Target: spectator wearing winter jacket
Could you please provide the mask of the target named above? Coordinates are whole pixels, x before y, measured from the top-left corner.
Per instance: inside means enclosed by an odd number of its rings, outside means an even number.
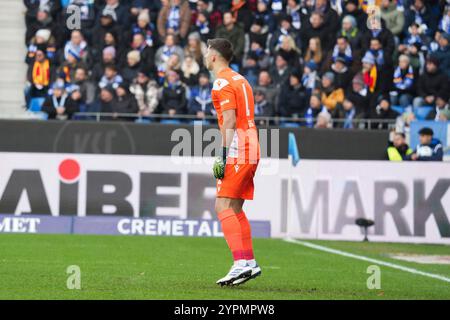
[[[297,71],[293,71],[290,75],[287,82],[281,86],[281,89],[278,100],[278,107],[281,117],[294,117],[299,118],[305,111],[305,91],[302,85],[301,80],[301,74]]]
[[[140,55],[139,51],[135,50],[133,50],[127,53],[126,65],[121,69],[121,74],[125,82],[130,83],[132,83],[135,78],[136,78],[141,66],[140,61]]]
[[[280,86],[286,81],[289,76],[289,67],[287,63],[287,62],[282,55],[277,55],[275,58],[275,64],[270,70],[270,76],[275,86]]]
[[[305,125],[308,127],[314,127],[318,116],[321,113],[328,113],[328,111],[326,107],[321,103],[321,98],[319,94],[314,94],[310,97],[309,104],[309,105],[306,110],[303,117],[305,118]]]
[[[331,64],[335,62],[338,57],[344,59],[344,63],[349,67],[352,65],[354,57],[354,53],[352,49],[350,44],[345,36],[339,35],[337,38],[336,43],[333,48],[333,49],[329,51],[327,56],[321,69],[325,72],[331,67]]]
[[[151,79],[152,71],[148,66],[142,66],[138,73],[136,78],[130,87],[130,91],[134,96],[137,101],[138,106],[139,110],[139,115],[144,116],[148,116],[151,114],[153,114],[157,107],[159,102],[158,97],[158,86],[155,80]]]
[[[346,38],[350,44],[352,49],[355,51],[357,51],[361,50],[362,46],[362,33],[358,28],[356,20],[352,15],[347,15],[342,18],[341,28],[338,34],[338,36],[342,36]]]
[[[216,29],[215,38],[224,38],[228,40],[232,43],[234,56],[232,62],[236,64],[240,65],[243,57],[244,52],[245,38],[245,33],[243,27],[237,23],[231,12],[225,12],[223,15],[223,24]]]
[[[167,34],[171,34],[176,35],[180,37],[180,39],[185,39],[188,34],[190,28],[191,20],[191,10],[189,4],[187,0],[172,0],[164,3],[159,13],[157,21],[157,29],[161,39],[165,38]]]
[[[72,100],[69,95],[66,91],[64,82],[58,79],[52,86],[52,95],[47,96],[42,106],[42,111],[47,113],[49,119],[59,119],[61,120],[70,119],[74,113],[78,111],[78,104]]]
[[[211,91],[211,85],[209,79],[209,74],[205,72],[201,72],[199,76],[198,81],[198,85],[192,88],[190,92],[190,97],[188,105],[188,113],[196,116],[196,117],[201,119],[205,117],[205,115],[214,115],[214,108],[212,104]]]
[[[442,92],[437,95],[435,103],[434,108],[427,116],[426,119],[429,120],[439,121],[442,119],[442,115],[447,113],[450,110],[448,98],[449,94],[446,92]]]
[[[258,117],[273,117],[275,114],[274,106],[269,102],[267,101],[266,96],[264,91],[260,90],[256,90],[255,93],[255,116]]]
[[[305,89],[306,97],[307,97],[306,101],[309,101],[309,96],[310,98],[311,94],[320,89],[320,84],[321,80],[318,75],[317,69],[317,65],[314,61],[310,61],[304,65],[302,77],[302,84]]]
[[[114,19],[117,23],[118,25],[122,26],[126,29],[129,27],[130,19],[129,20],[128,4],[125,4],[125,1],[115,0],[107,0],[105,4],[105,5],[100,7],[100,12],[105,13],[109,13]]]
[[[432,56],[438,60],[440,69],[447,75],[448,79],[450,79],[450,34],[448,33],[442,33],[441,37],[439,39],[439,46],[437,50],[433,53],[432,52]]]
[[[326,72],[322,77],[321,85],[322,83],[321,92],[321,100],[322,104],[326,107],[329,112],[331,113],[335,110],[336,106],[344,101],[344,89],[335,87],[335,75],[331,72]]]
[[[361,8],[360,7],[359,0],[347,0],[346,2],[345,0],[345,5],[343,8],[342,17],[348,16],[348,15],[353,17],[355,19],[357,27],[360,31],[364,32],[367,28],[367,24],[368,16],[365,11]]]
[[[105,66],[105,69],[104,74],[100,80],[98,84],[100,88],[103,88],[109,85],[119,84],[123,82],[122,76],[118,73],[118,69],[114,64],[110,64]]]
[[[372,97],[369,90],[367,86],[364,82],[363,78],[361,74],[356,74],[352,81],[351,88],[350,87],[344,96],[351,101],[355,106],[359,113],[363,114],[364,118],[368,118],[371,114],[370,107],[370,102]]]
[[[178,114],[185,114],[186,112],[187,101],[186,96],[186,90],[184,84],[180,81],[178,73],[170,69],[167,74],[167,78],[162,91],[161,104],[162,112],[171,116]]]
[[[425,105],[433,105],[435,101],[437,95],[442,92],[447,92],[449,89],[449,79],[443,72],[439,70],[439,63],[437,59],[433,57],[427,59],[424,73],[419,77],[417,88],[417,92],[418,96],[413,101],[413,106],[416,108]]]
[[[393,79],[393,89],[391,92],[391,103],[394,105],[400,105],[405,108],[412,104],[413,96],[415,92],[415,76],[413,68],[410,64],[409,56],[404,55],[399,56],[399,62],[394,72]]]
[[[259,90],[263,92],[264,92],[265,96],[267,100],[272,106],[276,106],[277,104],[277,99],[279,91],[279,88],[273,83],[272,78],[270,74],[267,70],[262,70],[259,74],[258,78],[258,82],[254,88],[255,91]]]
[[[386,120],[395,120],[399,115],[396,111],[391,108],[390,100],[386,97],[382,97],[379,103],[376,107],[373,113],[372,117],[373,119]],[[372,124],[372,128],[383,129],[387,129],[388,127],[388,123],[384,121],[385,122],[375,122]]]
[[[386,28],[383,20],[380,21],[376,19],[370,19],[374,25],[371,26],[371,29],[366,31],[363,36],[362,47],[364,51],[371,49],[371,40],[375,38],[379,40],[381,48],[383,49],[384,55],[386,57],[391,57],[394,52],[395,48],[395,40],[393,35],[391,31]]]
[[[399,37],[403,31],[404,25],[405,24],[404,13],[397,9],[397,0],[381,0],[381,6],[380,10],[381,18],[386,22],[386,28],[390,30],[394,36]]]
[[[335,77],[335,87],[343,89],[345,92],[349,86],[353,76],[352,72],[351,72],[347,66],[346,60],[342,57],[338,56],[335,60],[335,61],[331,66],[330,70],[329,71],[333,73]]]
[[[123,82],[118,84],[113,85],[115,92],[115,96],[112,102],[111,106],[113,115],[113,119],[122,120],[127,120],[132,121],[135,119],[132,117],[121,117],[116,114],[136,114],[139,109],[134,95],[130,93],[128,84]]]
[[[409,2],[412,4],[408,7],[405,7],[405,13],[404,11],[405,19],[405,28],[409,27],[413,22],[415,22],[421,25],[423,24],[427,26],[427,32],[426,30],[427,35],[432,36],[435,32],[437,28],[438,21],[438,17],[433,13],[430,6],[423,0],[414,0]]]
[[[302,51],[305,52],[310,39],[313,38],[319,38],[324,51],[331,49],[335,41],[335,35],[337,28],[333,31],[329,30],[326,26],[324,21],[324,17],[322,13],[315,10],[311,15],[309,22],[300,32],[302,44]]]
[[[82,97],[80,98],[88,105],[92,104],[95,100],[96,90],[96,85],[89,79],[87,70],[83,67],[80,67],[75,70],[74,79],[74,84],[78,87]]]
[[[357,107],[357,106],[354,102],[351,97],[349,98],[345,98],[342,104],[338,105],[334,113],[334,118],[342,120],[342,122],[338,122],[338,127],[346,129],[352,129],[357,127],[357,123],[353,120],[358,119],[364,118],[364,111]]]
[[[434,132],[431,128],[425,127],[419,131],[419,138],[420,142],[417,146],[413,153],[408,157],[409,160],[416,161],[443,161],[443,147],[439,139],[433,137]]]
[[[273,34],[270,40],[269,46],[269,50],[272,55],[275,55],[277,50],[282,43],[285,36],[289,36],[293,39],[296,46],[301,48],[302,44],[301,39],[298,32],[292,26],[292,17],[288,15],[281,15],[279,22],[279,26]]]
[[[46,96],[51,82],[53,78],[53,68],[50,61],[46,56],[45,52],[43,48],[38,48],[36,51],[34,61],[33,63],[29,65],[27,75],[28,82],[27,97],[27,101],[31,98],[40,97],[44,97]]]
[[[56,49],[55,40],[53,36],[51,35],[51,31],[47,29],[41,29],[36,32],[34,37],[30,41],[30,43],[27,49],[26,63],[29,64],[34,62],[35,55],[38,48],[42,49],[46,52],[46,56],[50,61],[53,64],[57,63]]]

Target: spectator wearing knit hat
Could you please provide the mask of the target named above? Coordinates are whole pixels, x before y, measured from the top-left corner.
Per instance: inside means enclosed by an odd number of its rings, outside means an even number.
[[[100,14],[99,20],[96,24],[92,31],[92,43],[93,47],[99,49],[100,53],[103,48],[102,44],[104,43],[105,35],[108,32],[118,36],[115,42],[120,43],[123,41],[131,42],[131,39],[123,39],[126,37],[121,37],[123,31],[121,26],[117,22],[117,18],[113,11],[103,10]]]
[[[342,36],[345,37],[350,44],[352,49],[356,51],[357,51],[361,50],[362,46],[362,34],[360,30],[358,28],[356,20],[353,16],[349,15],[347,15],[342,18],[341,27],[339,31],[338,36]]]
[[[48,96],[46,98],[42,106],[42,111],[47,113],[49,119],[59,119],[61,120],[70,119],[75,112],[78,112],[79,108],[77,103],[72,100],[69,95],[66,91],[64,82],[58,79],[52,86],[52,93]]]
[[[334,73],[330,72],[326,72],[322,77],[321,85],[321,99],[322,103],[328,110],[331,114],[335,110],[336,106],[344,101],[344,89],[335,87],[335,77]]]
[[[346,91],[345,96],[348,99],[355,105],[356,109],[359,112],[363,113],[365,119],[371,115],[370,107],[370,103],[372,96],[367,86],[364,82],[362,74],[358,73],[353,79],[351,84],[351,88]]]
[[[268,30],[269,33],[273,33],[275,30],[277,26],[276,25],[276,20],[272,13],[271,12],[268,7],[270,1],[268,0],[258,0],[257,2],[257,6],[256,11],[254,15],[255,20],[261,20],[263,23],[263,25],[267,26]]]
[[[50,13],[50,10],[48,6],[40,6],[36,13],[35,19],[27,26],[25,37],[25,41],[26,45],[29,45],[31,40],[35,35],[38,30],[45,29],[50,30],[52,35],[55,37],[55,43],[57,47],[61,46],[62,42],[66,35],[64,31],[59,27],[56,21],[55,21]]]
[[[188,106],[188,113],[196,116],[196,117],[201,119],[205,117],[205,115],[214,115],[214,108],[212,103],[211,92],[211,85],[209,79],[209,74],[206,72],[201,72],[198,79],[198,84],[191,89],[190,96]]]
[[[203,58],[206,54],[207,48],[206,44],[202,41],[199,33],[197,32],[193,32],[189,34],[187,43],[184,49],[184,55],[187,56],[189,55],[193,57],[201,68],[203,65]]]
[[[54,38],[51,34],[51,31],[47,29],[41,29],[36,32],[34,37],[30,41],[30,43],[27,49],[26,63],[29,64],[33,62],[35,57],[36,52],[38,48],[45,50],[46,55],[49,60],[54,63],[56,62],[56,46]]]
[[[342,17],[348,16],[352,16],[356,22],[356,25],[358,29],[362,32],[363,32],[367,30],[367,21],[368,17],[365,11],[360,6],[359,0],[346,0],[343,8]]]
[[[357,127],[357,123],[353,120],[364,118],[365,114],[364,110],[359,107],[356,103],[357,101],[352,99],[352,96],[345,98],[342,104],[338,105],[334,113],[334,118],[343,120],[337,123],[337,127],[348,129],[352,129]]]
[[[352,79],[353,75],[352,71],[348,68],[346,61],[344,57],[338,56],[335,60],[335,61],[331,66],[329,70],[329,71],[333,73],[335,77],[335,87],[343,89],[345,92],[349,86]]]
[[[302,77],[302,84],[305,89],[306,96],[308,101],[311,94],[315,91],[320,88],[320,83],[321,81],[318,75],[317,68],[317,64],[312,60],[311,60],[304,65]]]

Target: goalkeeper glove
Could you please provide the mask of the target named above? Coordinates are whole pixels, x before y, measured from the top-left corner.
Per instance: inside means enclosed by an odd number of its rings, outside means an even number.
[[[217,157],[214,162],[213,167],[213,173],[215,178],[218,179],[223,179],[225,171],[225,166],[226,162],[227,154],[228,149],[225,147],[223,147],[223,150],[222,157]]]

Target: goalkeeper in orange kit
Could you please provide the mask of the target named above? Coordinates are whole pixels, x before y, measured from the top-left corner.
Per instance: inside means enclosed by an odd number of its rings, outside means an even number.
[[[215,76],[212,92],[212,98],[222,136],[222,155],[215,160],[213,168],[214,175],[217,180],[217,195],[215,209],[218,215],[226,241],[231,251],[234,260],[234,264],[226,276],[218,280],[216,284],[225,285],[236,285],[241,284],[260,275],[262,271],[254,259],[250,224],[243,210],[244,200],[252,200],[254,191],[253,179],[256,171],[260,156],[259,144],[254,119],[254,104],[252,88],[244,77],[230,68],[229,63],[234,55],[232,45],[227,39],[217,38],[208,41],[208,48],[205,57],[205,65]]]

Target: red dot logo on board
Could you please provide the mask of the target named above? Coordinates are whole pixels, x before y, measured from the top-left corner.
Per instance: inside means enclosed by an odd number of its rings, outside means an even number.
[[[80,166],[78,162],[76,160],[72,159],[65,159],[60,163],[59,168],[59,174],[62,180],[66,181],[67,182],[74,182],[79,179],[78,178],[80,174]]]

